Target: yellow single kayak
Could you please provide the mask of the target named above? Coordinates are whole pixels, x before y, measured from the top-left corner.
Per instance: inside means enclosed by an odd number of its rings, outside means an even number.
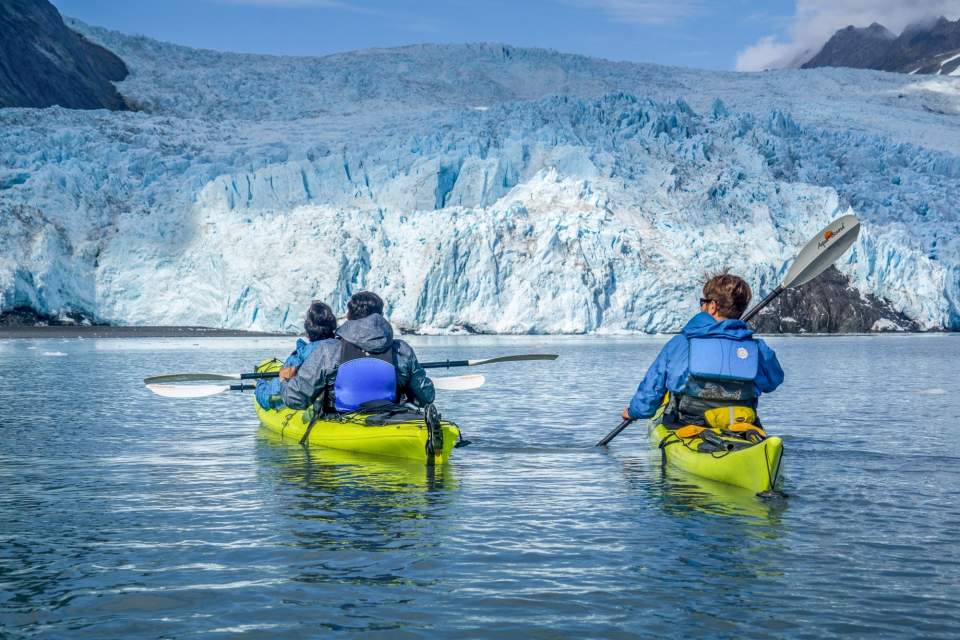
[[[428,433],[426,424],[422,416],[415,419],[386,419],[385,424],[376,424],[377,418],[368,414],[351,413],[324,416],[317,419],[309,433],[307,443],[312,446],[419,461],[426,463],[441,464],[447,462],[460,434],[458,426],[450,421],[441,420],[442,446],[437,447],[432,460],[428,459],[427,449]],[[286,408],[264,410],[254,398],[254,404],[259,418],[264,427],[286,439],[301,440],[309,425],[309,419],[305,417],[305,412]],[[277,360],[257,367],[257,371],[267,372],[279,370],[280,364]]]
[[[683,438],[677,435],[678,430],[668,428],[660,423],[665,403],[650,422],[649,435],[651,446],[661,452],[664,463],[697,476],[718,482],[741,487],[757,493],[767,493],[775,490],[780,471],[783,446],[781,438],[772,435],[756,443],[739,438],[711,432],[713,442],[704,444],[705,440],[698,436]],[[718,441],[723,442],[728,448],[719,449],[713,445]]]

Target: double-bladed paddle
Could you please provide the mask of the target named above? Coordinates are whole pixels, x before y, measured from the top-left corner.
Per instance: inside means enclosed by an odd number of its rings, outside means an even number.
[[[207,397],[231,391],[250,391],[256,389],[254,384],[219,385],[215,384],[179,384],[147,383],[146,388],[157,395],[170,398],[187,399]],[[485,382],[484,375],[466,375],[462,376],[436,377],[431,379],[435,388],[439,390],[469,390],[481,387]]]
[[[153,376],[144,379],[145,385],[179,382],[197,382],[260,379],[278,377],[278,372],[253,372],[251,373],[229,373],[225,374],[211,373],[184,373]],[[436,368],[467,367],[506,362],[544,360],[556,360],[559,356],[555,354],[519,354],[476,360],[452,360],[420,363],[423,368]]]
[[[823,272],[837,260],[857,239],[860,229],[860,221],[853,215],[844,215],[831,223],[808,242],[796,257],[783,282],[740,318],[747,323],[785,290],[805,284]],[[618,426],[604,437],[596,446],[605,446],[611,441],[631,423],[633,419],[624,419]]]
[[[552,361],[558,358],[558,354],[520,354],[516,355],[501,356],[487,359],[469,360],[455,360],[437,361],[421,363],[424,368],[435,368],[468,367],[506,362],[525,361]]]

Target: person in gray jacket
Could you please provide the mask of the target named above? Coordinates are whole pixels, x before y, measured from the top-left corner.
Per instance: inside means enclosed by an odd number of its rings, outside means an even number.
[[[336,337],[321,341],[299,368],[295,376],[282,385],[281,393],[284,404],[292,409],[307,409],[322,395],[324,411],[348,412],[357,410],[367,403],[409,401],[421,407],[434,402],[435,388],[420,365],[412,348],[404,340],[394,339],[392,328],[382,315],[383,301],[373,292],[358,292],[348,301],[348,319],[336,332]]]

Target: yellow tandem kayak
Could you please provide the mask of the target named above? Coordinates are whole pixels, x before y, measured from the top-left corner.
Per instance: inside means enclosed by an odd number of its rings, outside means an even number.
[[[279,478],[288,483],[321,487],[332,492],[342,488],[359,487],[376,491],[382,497],[388,494],[410,493],[415,494],[439,488],[452,488],[457,485],[453,465],[424,465],[422,460],[407,460],[399,458],[365,454],[322,447],[303,448],[298,443],[298,439],[286,438],[262,425],[258,430],[258,439],[260,444],[271,449],[271,455],[262,458],[273,464]],[[278,449],[289,449],[285,454],[278,454]]]
[[[312,446],[418,461],[426,463],[441,464],[447,462],[460,435],[459,427],[453,422],[441,420],[442,446],[437,448],[432,460],[428,459],[427,449],[428,431],[423,418],[377,424],[370,424],[368,414],[352,413],[318,418],[310,431],[307,443]],[[300,440],[308,428],[309,419],[305,418],[305,412],[286,408],[266,410],[253,400],[258,416],[264,427],[286,439]],[[256,370],[265,372],[278,370],[281,363],[274,361],[261,366]]]
[[[664,463],[697,476],[718,482],[741,487],[757,493],[775,492],[780,471],[783,448],[782,438],[770,436],[757,443],[746,442],[740,438],[717,435],[719,439],[730,447],[736,447],[729,450],[702,451],[701,444],[705,441],[699,437],[680,438],[675,430],[666,427],[660,422],[666,401],[650,422],[649,435],[651,447],[661,452]]]

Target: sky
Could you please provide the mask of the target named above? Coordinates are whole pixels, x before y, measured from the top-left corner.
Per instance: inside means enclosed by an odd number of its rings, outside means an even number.
[[[319,55],[375,47],[389,47],[421,43],[493,42],[550,49],[610,59],[720,70],[759,70],[779,67],[817,51],[833,32],[850,24],[865,26],[877,21],[898,33],[905,25],[928,16],[960,17],[960,0],[419,0],[52,0],[61,13],[98,26],[194,47],[240,52],[288,55]]]

